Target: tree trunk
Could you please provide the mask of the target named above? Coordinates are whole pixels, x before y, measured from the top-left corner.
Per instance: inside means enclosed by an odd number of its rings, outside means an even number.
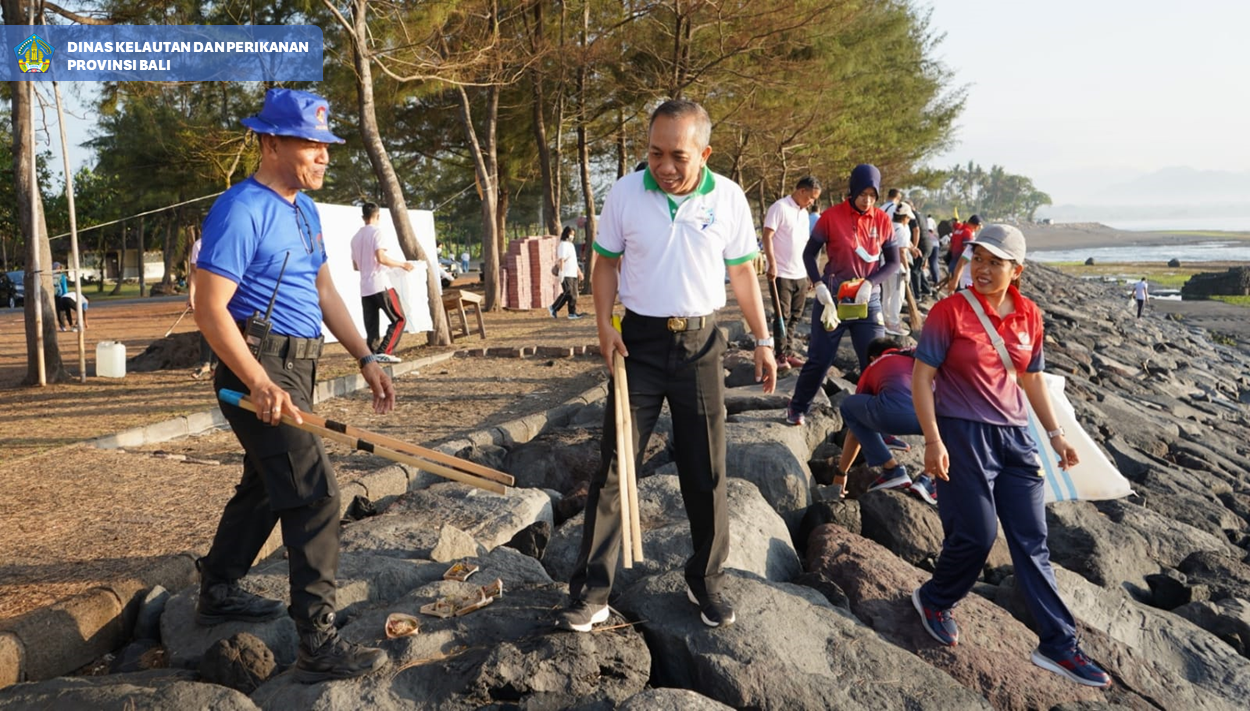
[[[124,281],[125,259],[127,236],[126,222],[121,222],[121,234],[116,283],[109,295],[116,295],[120,293]]]
[[[162,244],[163,270],[161,284],[167,295],[175,292],[169,288],[173,283],[173,268],[175,252],[174,239],[177,233],[175,227],[178,217],[178,211],[174,211],[166,222]]]
[[[145,237],[145,218],[141,216],[139,220],[137,236],[138,252],[138,277],[139,291],[138,296],[141,298],[145,296],[145,274],[146,270],[145,253],[146,242]]]
[[[617,134],[617,179],[624,177],[632,168],[627,165],[625,123],[624,113],[623,109],[618,109]]]
[[[70,378],[63,366],[56,336],[55,306],[52,302],[53,288],[50,268],[52,261],[41,196],[32,180],[32,164],[36,157],[33,129],[30,112],[31,96],[26,82],[9,82],[11,102],[13,176],[20,230],[25,239],[26,250],[25,301],[25,326],[27,350],[27,373],[23,383],[27,385],[38,384],[40,366],[37,346],[41,336],[43,344],[43,366],[46,383],[58,382]],[[20,0],[3,0],[2,7],[5,24],[18,25],[26,24],[25,3]],[[41,309],[42,332],[36,332],[35,308]],[[32,272],[36,262],[41,268],[38,274]],[[32,207],[32,195],[36,198]]]
[[[589,293],[591,288],[590,276],[593,272],[593,266],[597,255],[592,247],[597,231],[597,218],[591,174],[586,122],[585,96],[587,75],[587,60],[585,53],[587,48],[589,28],[590,0],[583,0],[582,26],[580,39],[583,55],[579,62],[577,80],[577,143],[579,170],[584,202],[585,218],[585,248],[587,255],[583,293]]]
[[[485,138],[480,141],[473,123],[471,106],[465,86],[458,86],[457,91],[460,102],[460,113],[481,194],[482,230],[482,270],[485,292],[485,311],[496,311],[502,308],[501,298],[500,269],[501,259],[500,246],[502,235],[498,223],[498,204],[499,200],[496,133],[500,88],[496,85],[487,86],[487,107],[484,130]]]
[[[437,259],[431,259],[422,248],[411,225],[401,186],[381,138],[376,118],[370,60],[367,47],[366,0],[354,0],[353,7],[355,28],[352,40],[361,135],[374,172],[387,202],[400,244],[407,258],[426,261],[426,286],[428,306],[433,329],[427,338],[430,345],[450,345],[451,341],[446,315],[442,305]]]
[[[543,68],[536,66],[529,70],[531,82],[532,108],[532,126],[539,162],[539,169],[543,195],[542,200],[542,221],[548,234],[560,235],[558,182],[553,174],[559,169],[558,163],[553,169],[552,151],[548,141],[545,112],[546,103]],[[545,29],[544,24],[543,2],[536,2],[533,7],[534,17],[534,25],[531,43],[531,51],[536,55],[544,50]]]

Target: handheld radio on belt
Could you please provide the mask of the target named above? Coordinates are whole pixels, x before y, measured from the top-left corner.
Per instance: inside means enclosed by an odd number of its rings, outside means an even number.
[[[272,326],[270,319],[276,298],[290,255],[288,250],[284,259],[274,290],[263,318],[259,311],[255,311],[252,316],[248,317],[245,322],[244,335],[245,341],[251,353],[259,360],[260,352],[265,340],[271,332]]]

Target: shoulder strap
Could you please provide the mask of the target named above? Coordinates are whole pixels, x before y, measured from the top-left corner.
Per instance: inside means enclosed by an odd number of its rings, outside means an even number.
[[[960,292],[969,303],[989,336],[1003,363],[1009,376],[1016,377],[1016,370],[1006,348],[1004,340],[991,323],[982,305],[970,289],[965,289]]]

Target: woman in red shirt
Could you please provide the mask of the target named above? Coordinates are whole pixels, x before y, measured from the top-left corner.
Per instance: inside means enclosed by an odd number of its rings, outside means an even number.
[[[1040,310],[1016,288],[1026,253],[1024,235],[1014,227],[990,224],[971,242],[972,289],[943,299],[931,309],[917,347],[912,392],[916,415],[925,436],[925,472],[937,477],[938,507],[944,533],[943,547],[931,579],[911,594],[926,631],[941,643],[954,647],[960,634],[950,611],[975,585],[1001,525],[1010,550],[1016,579],[1036,623],[1040,644],[1031,657],[1034,664],[1086,686],[1108,687],[1111,678],[1082,652],[1077,640],[1075,621],[1059,594],[1049,559],[1039,448],[1029,431],[1030,405],[1065,469],[1078,463],[1077,453],[1058,426],[1042,378],[1044,333]],[[1010,371],[977,311],[981,311],[999,337],[1012,366]]]
[[[881,183],[880,171],[874,166],[861,163],[850,172],[848,199],[831,207],[821,215],[804,250],[804,262],[810,281],[817,291],[806,363],[802,367],[786,416],[787,423],[801,425],[815,395],[831,366],[843,335],[850,333],[861,369],[867,366],[867,346],[875,339],[884,336],[879,285],[901,267],[898,249],[885,247],[893,238],[893,227],[889,216],[875,206]],[[863,312],[855,318],[838,319],[833,295],[844,298]],[[824,249],[828,259],[822,276],[817,266],[817,256]]]

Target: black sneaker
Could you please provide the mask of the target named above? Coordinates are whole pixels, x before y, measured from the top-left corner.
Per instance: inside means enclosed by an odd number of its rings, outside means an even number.
[[[209,626],[228,621],[255,622],[264,622],[278,619],[287,614],[284,603],[248,592],[240,587],[237,582],[213,584],[201,589],[197,605],[196,620],[199,625]]]
[[[381,670],[389,664],[389,658],[384,650],[368,647],[348,641],[340,636],[333,627],[328,630],[301,634],[295,672],[296,679],[302,683],[315,683],[328,680],[354,678]]]
[[[575,600],[564,610],[560,612],[557,621],[557,626],[563,629],[580,632],[589,632],[595,624],[604,622],[610,617],[610,611],[608,605],[596,605],[585,600]]]
[[[736,621],[735,613],[732,607],[719,592],[708,594],[706,601],[700,601],[691,588],[687,586],[688,600],[700,608],[702,621],[706,625],[713,628],[731,625]]]

